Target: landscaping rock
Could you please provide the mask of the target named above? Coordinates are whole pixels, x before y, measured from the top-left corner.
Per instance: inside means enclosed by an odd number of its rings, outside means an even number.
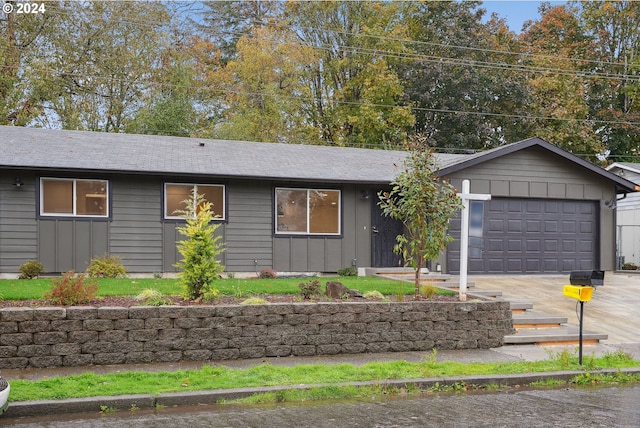
[[[349,289],[340,282],[336,281],[330,281],[326,283],[326,295],[334,299],[342,299],[346,296],[350,297],[348,298],[362,297],[362,295],[359,291],[355,290]]]

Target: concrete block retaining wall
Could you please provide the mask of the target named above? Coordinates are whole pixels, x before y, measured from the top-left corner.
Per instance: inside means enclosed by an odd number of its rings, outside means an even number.
[[[503,345],[505,335],[514,333],[509,302],[480,301],[476,302],[411,302],[407,303],[369,302],[306,303],[255,305],[131,307],[5,308],[0,310],[0,368],[52,367],[90,365],[190,361],[209,361],[269,357],[328,355],[332,354],[403,351],[429,351],[433,349],[469,349],[497,347]]]

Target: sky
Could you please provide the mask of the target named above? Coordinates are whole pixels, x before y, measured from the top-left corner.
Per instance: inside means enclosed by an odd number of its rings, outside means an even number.
[[[484,1],[481,7],[487,10],[485,19],[489,18],[492,12],[496,12],[501,17],[506,19],[510,30],[519,33],[525,21],[529,20],[540,19],[538,8],[542,1],[520,0],[491,0],[489,1]],[[565,1],[549,1],[552,6],[559,5],[567,2]]]

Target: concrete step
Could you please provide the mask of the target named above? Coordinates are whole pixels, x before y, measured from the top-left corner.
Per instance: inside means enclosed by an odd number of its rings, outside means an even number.
[[[515,313],[524,312],[528,310],[533,308],[533,304],[528,302],[516,302],[510,301],[510,306],[511,310]]]
[[[552,315],[527,310],[523,312],[512,314],[514,327],[517,329],[526,328],[535,328],[558,327],[562,324],[566,324],[569,320],[565,317]]]
[[[563,326],[551,328],[529,329],[522,330],[513,335],[504,336],[505,345],[512,344],[536,344],[540,345],[563,344],[579,344],[579,327],[564,325]],[[606,340],[609,335],[585,331],[583,331],[583,343],[593,344],[597,343],[601,340]]]
[[[469,290],[469,295],[474,295],[482,297],[492,297],[494,298],[502,296],[502,292],[497,290]]]

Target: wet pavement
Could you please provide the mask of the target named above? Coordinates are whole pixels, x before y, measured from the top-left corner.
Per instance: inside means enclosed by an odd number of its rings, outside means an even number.
[[[584,345],[583,356],[598,356],[619,351],[625,352],[640,360],[640,275],[614,274],[607,273],[604,286],[597,289],[591,302],[585,304],[585,328],[609,334],[609,339],[596,345]],[[318,363],[331,364],[349,363],[357,365],[373,361],[385,361],[402,360],[417,362],[431,357],[431,353],[419,352],[271,358],[243,360],[79,367],[47,369],[3,370],[1,375],[7,379],[40,379],[89,372],[171,371],[201,368],[205,364],[244,368],[264,363],[289,366]],[[568,281],[568,276],[543,276],[491,277],[470,277],[477,290],[501,290],[505,300],[533,302],[535,310],[556,315],[570,316],[575,311],[575,301],[562,296],[562,285]],[[552,358],[566,350],[576,355],[577,345],[510,345],[494,349],[474,350],[436,351],[437,361],[482,362],[534,361]],[[8,413],[0,419],[0,427],[11,420],[12,407],[14,414],[47,414],[50,419],[55,407],[58,412],[64,412],[65,402],[56,402],[54,407],[49,404],[38,407],[33,403],[11,403]],[[249,422],[237,425],[241,420],[228,419],[228,424],[215,425],[201,421],[178,422],[176,426],[280,426],[284,423],[300,426],[336,426],[335,419],[331,425],[321,425],[322,419],[315,419],[318,424],[301,425],[300,417],[272,425],[268,410],[266,414],[257,417],[268,418],[269,423],[257,424]],[[397,419],[405,421],[398,425],[384,419],[359,426],[459,426],[457,420],[447,420],[433,419],[433,413],[429,419],[416,419],[415,425],[411,425],[412,420]],[[141,410],[150,419],[133,423],[130,427],[162,426],[165,415],[161,412]],[[622,389],[620,393],[617,388],[608,392],[614,395],[621,394],[620,399],[638,403],[640,399],[640,388]],[[76,412],[85,409],[97,409],[108,400],[103,397],[73,404]],[[599,423],[599,416],[593,416],[592,425],[603,426],[640,426],[640,415],[633,413],[635,425],[627,425],[624,419],[619,424]],[[504,424],[502,419],[496,419],[494,423],[474,426],[514,426],[508,422],[510,416],[505,415]],[[338,406],[348,406],[341,416],[341,426],[352,426],[342,422],[342,416],[349,420],[348,404],[332,402],[331,410]],[[611,416],[612,398],[603,398],[604,414]],[[536,425],[534,418],[521,425],[532,426],[551,426],[561,420],[560,412],[558,418],[550,421],[551,425]],[[434,402],[423,403],[418,398],[411,405],[421,409],[431,406]],[[130,408],[129,402],[123,399],[118,409]],[[215,413],[233,411],[215,405]],[[119,417],[124,413],[133,418],[137,417],[134,412],[118,412]],[[368,408],[360,408],[359,412],[366,414],[374,411]],[[81,426],[120,426],[96,424],[92,422]],[[441,410],[455,413],[457,406]],[[212,402],[196,397],[195,402]],[[521,401],[531,396],[520,394]],[[55,425],[32,425],[34,426],[70,426]],[[325,410],[325,418],[332,414]],[[511,393],[507,392],[503,395],[510,398]],[[287,413],[279,409],[276,414]],[[590,424],[577,424],[574,426],[587,426]],[[202,405],[193,409],[203,410]],[[303,413],[312,411],[310,406]],[[152,403],[154,397],[147,397]],[[107,422],[112,418],[108,417],[103,422]],[[431,424],[434,420],[442,422]],[[177,403],[181,397],[175,397]],[[564,411],[569,412],[569,406]]]
[[[78,415],[14,420],[12,424],[26,428],[98,427],[105,428],[126,426],[130,428],[173,427],[235,427],[262,428],[294,426],[299,427],[381,427],[512,427],[516,426],[580,428],[589,426],[612,427],[638,427],[640,423],[640,409],[637,405],[640,394],[640,386],[532,390],[528,389],[438,394],[426,394],[404,397],[371,397],[358,400],[251,406],[215,405],[146,411],[130,411],[101,415]]]

